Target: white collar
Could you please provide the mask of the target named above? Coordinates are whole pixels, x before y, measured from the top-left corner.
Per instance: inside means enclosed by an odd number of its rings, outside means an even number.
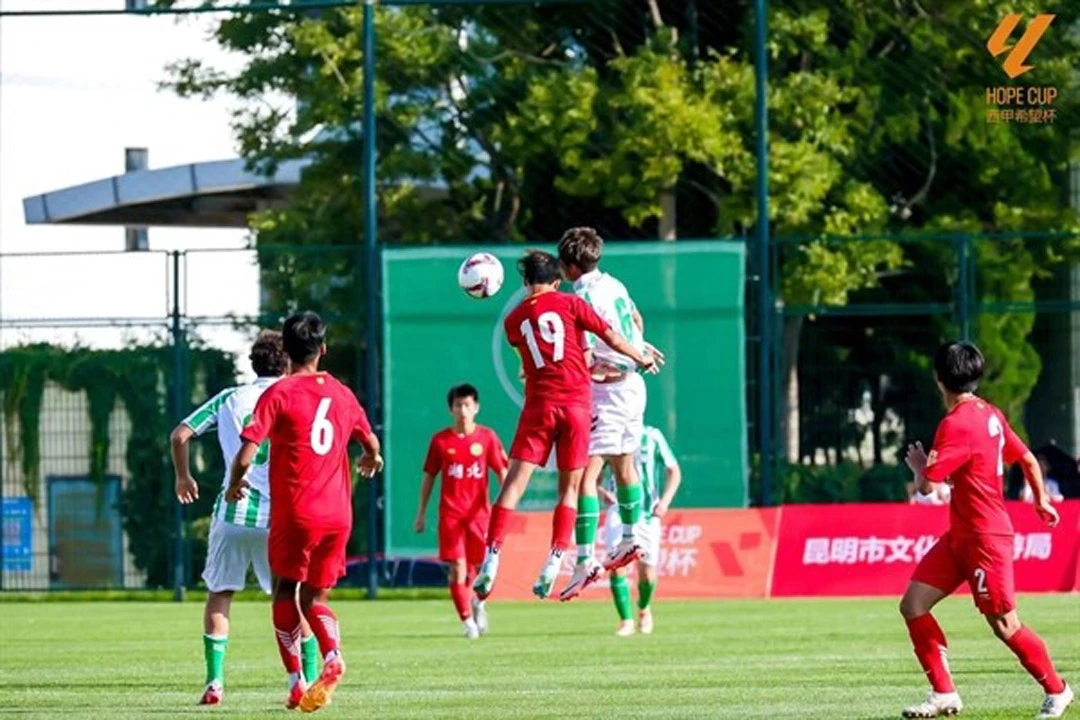
[[[576,290],[580,290],[594,283],[602,274],[598,267],[580,276],[578,280],[573,283],[573,288]]]

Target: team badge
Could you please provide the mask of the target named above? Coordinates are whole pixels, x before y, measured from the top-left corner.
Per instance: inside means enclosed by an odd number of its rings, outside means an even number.
[[[446,449],[446,453],[449,455],[454,455],[457,453],[456,452],[455,448],[451,447]]]
[[[470,445],[470,450],[471,454],[476,457],[479,457],[483,455],[484,451],[482,444],[477,442]]]

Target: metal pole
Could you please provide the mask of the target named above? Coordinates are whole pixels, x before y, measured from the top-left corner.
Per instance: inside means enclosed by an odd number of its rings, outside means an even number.
[[[771,504],[774,453],[772,391],[773,373],[772,356],[774,339],[772,330],[773,306],[769,234],[768,165],[767,64],[766,45],[767,31],[766,0],[755,0],[754,7],[756,32],[754,53],[755,63],[755,144],[757,175],[756,191],[757,199],[757,263],[759,276],[758,313],[760,346],[759,361],[759,440],[761,484],[761,505]]]
[[[363,156],[364,232],[366,255],[366,322],[367,350],[365,358],[365,391],[366,403],[374,419],[373,423],[377,433],[382,424],[378,421],[377,382],[378,364],[377,360],[378,336],[376,304],[378,300],[378,264],[376,203],[375,82],[375,51],[374,0],[365,0],[363,15],[363,53],[364,57],[363,96]],[[368,485],[368,530],[367,534],[368,560],[367,597],[375,600],[378,590],[378,574],[376,560],[378,549],[378,478],[373,478]]]
[[[171,315],[171,331],[173,347],[172,414],[174,418],[181,418],[185,410],[183,393],[184,377],[183,359],[184,351],[184,341],[181,320],[180,266],[181,256],[180,251],[172,251],[173,300]],[[184,512],[183,505],[169,495],[174,507],[174,556],[173,560],[174,582],[174,601],[183,601],[185,592],[184,583],[184,539],[183,534]]]
[[[965,341],[970,339],[971,278],[969,236],[965,234],[960,236],[957,242],[958,283],[956,303],[956,316],[960,339]]]

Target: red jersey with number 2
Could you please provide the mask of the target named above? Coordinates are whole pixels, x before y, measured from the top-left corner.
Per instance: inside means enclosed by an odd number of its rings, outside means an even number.
[[[270,442],[271,529],[283,522],[338,528],[351,526],[351,475],[347,450],[350,438],[361,439],[371,434],[371,428],[367,416],[352,391],[336,379],[325,373],[292,375],[281,379],[260,396],[251,421],[241,434],[243,440],[259,444],[269,436]]]
[[[999,409],[981,398],[961,401],[952,408],[937,428],[924,475],[933,482],[947,482],[953,487],[950,508],[950,528],[953,534],[987,534],[1010,535],[1014,532],[1005,505],[1003,491],[1003,471],[1024,456],[1029,450],[1011,428]]]
[[[611,328],[585,300],[574,295],[558,292],[547,292],[527,298],[505,317],[504,326],[509,344],[517,349],[522,358],[526,381],[525,393],[526,403],[539,402],[557,405],[591,405],[591,380],[584,353],[584,340],[586,331],[601,336]]]
[[[454,428],[447,428],[435,434],[431,440],[423,468],[424,472],[433,475],[442,475],[439,511],[441,517],[467,517],[489,510],[489,470],[500,473],[507,467],[507,458],[501,442],[495,432],[479,424],[469,435],[459,434]]]

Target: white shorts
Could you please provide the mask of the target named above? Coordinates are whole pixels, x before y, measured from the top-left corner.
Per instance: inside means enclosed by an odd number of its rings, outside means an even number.
[[[248,566],[252,566],[260,587],[268,594],[272,591],[272,579],[268,558],[268,529],[244,527],[225,522],[215,517],[211,521],[207,559],[202,578],[211,592],[238,591],[245,589]]]
[[[644,380],[638,372],[632,372],[622,381],[611,383],[592,383],[592,426],[590,435],[589,454],[593,456],[606,456],[632,454],[638,450],[644,430],[644,415],[646,407],[646,388]]]
[[[660,555],[661,523],[660,518],[650,516],[638,523],[635,533],[635,539],[641,546],[643,550],[642,564],[655,568],[659,563]],[[604,537],[608,552],[612,552],[622,541],[622,530],[623,526],[620,518],[617,505],[611,505],[605,513]]]

